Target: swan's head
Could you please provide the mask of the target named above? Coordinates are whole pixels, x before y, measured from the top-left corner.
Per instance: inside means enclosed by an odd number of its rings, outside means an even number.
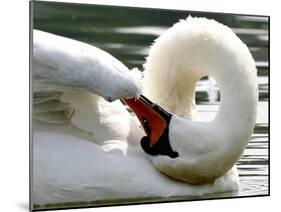
[[[142,125],[147,135],[141,139],[141,145],[144,151],[148,154],[154,156],[161,155],[165,155],[171,158],[175,158],[179,156],[177,152],[172,149],[169,142],[169,128],[170,122],[172,115],[156,104],[152,103],[149,99],[141,95],[140,97],[134,98],[130,98],[124,99],[129,107],[134,111]]]
[[[126,98],[125,101],[127,104],[134,112],[137,116],[147,135],[141,139],[141,146],[145,153],[149,155],[153,164],[158,170],[172,178],[192,184],[202,184],[211,182],[226,172],[234,164],[224,165],[222,169],[220,166],[216,166],[217,162],[215,161],[206,161],[204,156],[210,156],[207,154],[212,154],[215,152],[220,152],[220,148],[215,145],[210,145],[204,148],[199,148],[199,152],[195,144],[189,141],[194,139],[193,128],[182,128],[188,125],[188,121],[176,115],[170,113],[165,110],[142,95],[140,97],[130,98]],[[215,137],[211,138],[206,138],[216,145]],[[193,141],[197,144],[198,144],[198,141]],[[226,164],[227,162],[227,158],[225,158]],[[203,130],[208,130],[205,127]]]

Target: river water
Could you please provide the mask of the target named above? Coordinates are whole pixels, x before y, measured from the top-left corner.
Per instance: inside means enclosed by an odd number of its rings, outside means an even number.
[[[228,197],[269,195],[269,80],[268,45],[269,37],[269,21],[268,17],[241,15],[234,15],[196,12],[176,11],[153,9],[146,9],[122,7],[108,7],[93,5],[79,5],[44,2],[34,2],[34,28],[83,41],[96,46],[108,52],[120,60],[130,68],[137,67],[142,70],[142,66],[148,53],[148,50],[154,39],[180,19],[183,19],[190,15],[197,17],[205,17],[214,19],[231,27],[236,34],[247,44],[255,60],[258,71],[258,83],[259,91],[258,114],[255,129],[251,139],[242,157],[237,163],[241,182],[241,188],[238,192],[234,192],[223,194],[210,195],[202,198]],[[219,106],[219,92],[215,83],[212,79],[205,78],[197,83],[196,92],[196,101],[198,112],[198,119],[206,121],[213,119]]]

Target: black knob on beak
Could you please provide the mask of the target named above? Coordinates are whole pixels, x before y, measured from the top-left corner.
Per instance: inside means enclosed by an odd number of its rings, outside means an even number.
[[[169,137],[169,131],[168,127],[167,127],[164,132],[156,143],[152,146],[151,145],[150,139],[150,135],[144,136],[141,140],[141,146],[144,151],[148,154],[153,156],[162,155],[166,155],[172,158],[175,158],[179,156],[178,152],[173,151],[173,150],[170,144]],[[149,124],[147,122],[146,127],[149,128]],[[146,131],[151,131],[150,129],[146,129]]]

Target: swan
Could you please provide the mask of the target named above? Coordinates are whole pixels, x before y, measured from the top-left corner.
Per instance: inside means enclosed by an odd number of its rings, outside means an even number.
[[[178,22],[156,39],[151,47],[144,66],[143,76],[136,70],[129,71],[127,67],[106,52],[84,43],[33,29],[33,61],[32,65],[33,87],[33,136],[32,157],[33,161],[31,193],[33,205],[41,205],[84,201],[92,202],[104,200],[109,201],[151,198],[161,198],[181,196],[195,197],[207,194],[237,190],[239,186],[239,177],[235,164],[241,155],[249,140],[255,124],[257,100],[257,82],[255,62],[246,45],[225,25],[209,19],[189,17]],[[212,76],[216,81],[221,93],[220,107],[214,120],[210,122],[194,121],[195,103],[194,99],[196,82],[205,76]],[[118,98],[123,100],[137,116],[132,116]]]

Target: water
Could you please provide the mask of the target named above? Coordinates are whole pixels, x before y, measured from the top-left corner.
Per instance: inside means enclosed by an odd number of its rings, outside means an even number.
[[[257,121],[253,135],[243,155],[237,164],[239,171],[241,183],[241,189],[237,192],[222,194],[211,195],[202,198],[212,198],[230,196],[244,196],[269,195],[269,187],[268,183],[269,177],[269,150],[269,135],[268,116],[269,88],[268,41],[269,37],[267,17],[261,17],[242,15],[227,15],[196,12],[174,11],[151,9],[109,7],[89,5],[79,5],[55,3],[34,2],[34,28],[83,41],[96,46],[108,52],[120,60],[130,68],[137,67],[142,70],[142,66],[148,53],[148,50],[154,39],[180,19],[183,19],[190,15],[195,16],[202,16],[214,19],[231,27],[236,34],[247,44],[255,60],[258,71],[259,96]],[[198,119],[207,121],[213,119],[219,106],[219,94],[218,89],[214,81],[209,78],[205,78],[197,83],[196,92],[196,101],[198,112]]]

